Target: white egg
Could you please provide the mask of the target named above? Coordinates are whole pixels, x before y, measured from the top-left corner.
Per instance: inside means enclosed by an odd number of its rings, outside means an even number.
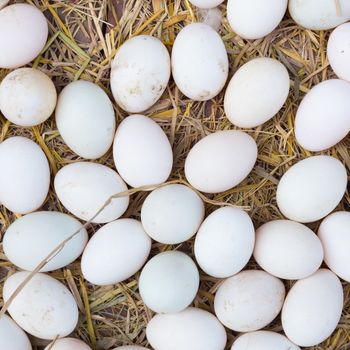
[[[323,249],[320,241],[314,232],[306,226],[297,222],[288,220],[275,220],[266,223],[259,227],[256,233],[256,239],[254,251],[254,257],[257,263],[267,272],[279,278],[293,280],[305,278],[316,272],[320,266],[323,260]]]
[[[227,5],[227,19],[234,32],[245,39],[259,39],[271,33],[279,24],[282,20],[287,8],[288,0],[228,0]]]
[[[32,5],[22,4],[14,4],[3,8],[0,12],[0,68],[7,68],[11,69],[26,65],[38,55],[44,47],[48,36],[48,25],[45,17],[39,9]]]
[[[71,216],[58,212],[50,212],[42,211],[29,214],[22,217],[13,222],[9,227],[6,232],[3,239],[3,246],[4,252],[8,259],[15,265],[24,270],[33,271],[41,261],[45,259],[52,251],[81,227],[81,223]],[[63,267],[69,264],[79,257],[87,243],[88,237],[86,229],[81,229],[78,234],[68,241],[65,245],[41,270],[42,272],[55,270]]]
[[[180,312],[173,314],[159,314],[154,316],[148,324],[146,330],[147,339],[153,348],[159,350],[224,350],[227,338],[226,333],[224,328],[213,314],[201,309],[190,307]]]
[[[201,226],[196,236],[194,247],[195,257],[199,265],[205,273],[218,278],[223,278],[231,276],[242,270],[249,260],[253,252],[255,236],[254,227],[249,215],[241,209],[229,207],[225,207],[216,210],[207,217]]]
[[[48,345],[45,349],[46,350],[91,350],[91,349],[87,344],[82,341],[78,339],[72,338],[60,338],[62,339],[58,339],[52,344]]]
[[[170,57],[167,49],[162,42],[158,39],[149,35],[140,35],[127,40],[118,50],[111,67],[111,87],[113,95],[119,107],[131,113],[136,113],[143,112],[157,102],[165,90],[167,86],[170,76]]]
[[[197,12],[198,23],[199,22],[200,22],[208,25],[218,32],[220,30],[222,18],[222,11],[218,8],[203,9],[199,8]]]
[[[81,262],[81,267],[84,277],[90,282],[96,285],[106,285],[115,284],[125,280],[135,274],[143,265],[147,259],[151,249],[151,240],[143,229],[139,221],[132,219],[119,219],[104,226],[97,231],[92,237],[84,250]]]
[[[253,138],[244,132],[235,130],[228,130],[224,131],[218,131],[205,137],[195,144],[188,154],[185,163],[185,174],[187,179],[191,185],[200,191],[210,193],[224,192],[234,187],[246,178],[253,168],[257,158],[257,146]]]
[[[158,188],[151,192],[145,200],[142,206],[141,213],[141,220],[144,228],[148,235],[156,241],[165,244],[177,244],[185,241],[191,238],[197,231],[204,218],[205,209],[203,202],[196,192],[186,186],[179,184],[173,184]]]
[[[72,82],[65,87],[60,94],[58,100],[55,114],[57,127],[65,143],[79,156],[88,159],[96,159],[102,157],[109,149],[112,144],[115,131],[115,118],[112,104],[104,90],[97,85],[88,81],[81,80]]]
[[[43,339],[53,339],[57,337],[63,337],[71,333],[76,327],[78,320],[78,310],[77,305],[73,296],[70,292],[62,283],[47,275],[42,273],[37,273],[31,279],[23,288],[19,294],[14,298],[8,309],[11,316],[21,328],[30,334]],[[30,272],[17,272],[5,280],[3,288],[3,297],[5,303],[25,279],[29,276]]]
[[[305,279],[297,281],[288,294],[285,301],[282,312],[282,323],[283,329],[289,339],[297,345],[307,347],[316,345],[322,342],[332,334],[336,327],[340,319],[343,306],[343,291],[342,286],[338,278],[330,271],[326,269],[319,269],[316,273]]]
[[[290,84],[288,72],[284,65],[275,59],[260,57],[252,60],[242,66],[238,70],[233,76],[226,90],[224,102],[225,113],[228,119],[235,125],[244,128],[250,128],[255,127],[264,123],[273,117],[283,106],[288,96]]]
[[[156,255],[145,265],[141,273],[139,281],[139,290],[143,301],[150,309],[158,313],[175,313],[184,310],[192,302],[196,295],[199,287],[199,274],[196,266],[192,259],[182,252],[174,251],[168,251]]]
[[[123,120],[118,127],[115,137],[113,147],[113,155],[115,164],[118,171],[126,183],[133,187],[137,187],[149,185],[155,185],[160,184],[166,181],[170,175],[173,163],[173,155],[170,143],[166,135],[160,126],[154,120],[142,115],[131,115]]]
[[[0,348],[4,350],[32,350],[32,347],[28,338],[24,331],[9,317],[7,315],[3,315],[0,319]]]
[[[106,203],[113,195],[127,191],[127,186],[118,174],[113,170],[108,167],[101,164],[89,162],[77,162],[65,166],[57,172],[54,182],[55,191],[59,199],[66,209],[78,218],[86,221],[91,219]],[[118,198],[113,198],[109,204],[91,221],[95,223],[106,223],[118,219],[126,210],[129,204],[129,196],[125,196]]]
[[[348,248],[350,245],[350,212],[340,211],[327,216],[322,222],[318,231],[318,235],[322,243],[324,251],[324,260],[330,269],[341,278],[350,283],[350,256],[348,252]]]
[[[125,345],[127,346],[123,346],[112,349],[114,350],[148,350],[148,348],[143,347],[135,345]]]
[[[192,99],[198,101],[204,101],[209,100],[216,96],[222,89],[226,82],[228,74],[228,58],[224,43],[219,35],[213,28],[206,24],[202,23],[193,23],[186,26],[180,31],[175,40],[172,51],[172,74],[176,84],[179,89],[183,94]]]
[[[350,19],[350,2],[347,0],[289,0],[289,13],[295,22],[305,28],[315,30],[327,30],[335,27],[345,22]]]
[[[190,0],[191,3],[195,6],[199,8],[206,9],[210,9],[215,7],[221,4],[224,0]]]
[[[25,214],[36,210],[44,203],[49,189],[50,181],[50,170],[48,162],[44,153],[40,147],[33,141],[25,137],[16,136],[7,139],[0,144],[0,202],[9,210],[16,213]]]
[[[0,0],[0,10],[6,6],[9,2],[9,0]]]
[[[293,165],[281,178],[277,188],[276,197],[278,206],[283,215],[289,219],[303,223],[316,221],[328,215],[340,202],[345,192],[347,184],[347,174],[344,165],[338,160],[330,156],[322,155],[305,158]]]
[[[298,142],[305,149],[315,152],[325,150],[333,146],[342,140],[347,135],[350,130],[350,82],[337,79],[333,79],[324,81],[313,87],[301,102],[297,111],[295,122],[295,135]]]
[[[263,328],[273,321],[280,311],[284,302],[285,292],[285,288],[282,282],[275,277],[263,271],[255,270],[245,270],[225,280],[220,286],[215,295],[214,304],[215,312],[219,320],[228,328],[237,332],[248,332],[257,330]]]

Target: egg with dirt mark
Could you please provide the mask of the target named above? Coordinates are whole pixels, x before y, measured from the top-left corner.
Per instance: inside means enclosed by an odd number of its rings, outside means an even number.
[[[45,349],[46,350],[91,350],[91,349],[87,344],[82,341],[78,339],[72,338],[60,338],[62,339],[57,339],[53,344],[49,344]]]

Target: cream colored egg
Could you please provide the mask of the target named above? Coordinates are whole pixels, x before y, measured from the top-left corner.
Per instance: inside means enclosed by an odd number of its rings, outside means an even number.
[[[62,339],[58,339],[52,344],[48,345],[45,349],[46,350],[91,350],[91,349],[87,344],[82,341],[78,339],[72,338],[60,338]]]
[[[16,136],[7,139],[0,144],[0,202],[9,210],[16,213],[25,214],[36,210],[44,203],[49,189],[50,179],[50,170],[48,162],[44,153],[40,147],[33,141],[25,137]]]
[[[332,334],[336,327],[340,319],[343,307],[343,291],[342,286],[337,276],[327,269],[319,269],[316,273],[305,279],[297,281],[289,292],[287,296],[283,307],[281,319],[284,332],[291,341],[300,346],[307,347],[316,345],[322,342]]]
[[[245,270],[225,280],[220,286],[215,295],[214,306],[216,315],[221,322],[228,328],[237,332],[248,332],[258,330],[266,326],[273,321],[280,311],[284,302],[285,292],[285,288],[282,282],[275,277],[263,271],[255,270]]]
[[[222,192],[233,188],[246,178],[253,168],[257,158],[257,146],[253,138],[246,133],[235,130],[229,130],[225,131],[218,131],[207,136],[195,144],[188,154],[185,163],[185,175],[190,184],[198,190],[203,192],[212,193]]]
[[[228,119],[235,125],[244,128],[250,128],[255,127],[264,123],[273,117],[283,106],[288,96],[290,84],[288,72],[284,65],[275,59],[260,57],[252,60],[242,66],[238,70],[233,76],[226,90],[224,102],[225,113]]]
[[[210,9],[215,7],[221,4],[224,0],[190,0],[191,3],[195,6],[199,8],[206,9]]]
[[[321,155],[307,158],[300,161],[287,170],[280,180],[277,188],[276,197],[278,206],[283,215],[289,219],[303,223],[316,221],[328,215],[340,202],[345,192],[347,184],[347,174],[344,165],[338,160],[330,156]]]
[[[183,28],[177,36],[174,43],[172,51],[172,74],[176,84],[179,89],[183,94],[192,99],[198,101],[204,101],[209,100],[216,96],[223,88],[227,79],[228,73],[228,58],[224,43],[219,35],[213,28],[206,24],[202,23],[192,23]]]
[[[9,0],[0,0],[0,10],[6,6],[9,2]]]
[[[101,164],[89,162],[77,162],[65,166],[57,172],[54,182],[55,191],[59,199],[66,209],[78,218],[87,221],[91,219],[95,223],[106,223],[118,219],[126,210],[129,204],[129,197],[128,195],[117,198],[112,198],[109,204],[106,202],[113,196],[127,191],[127,187],[122,179],[115,171],[108,167]],[[99,211],[105,206],[101,212]],[[94,217],[98,212],[98,216]]]

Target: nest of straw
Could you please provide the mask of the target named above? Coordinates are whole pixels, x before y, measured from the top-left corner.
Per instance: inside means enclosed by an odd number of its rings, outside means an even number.
[[[326,45],[329,32],[315,32],[302,29],[287,16],[275,31],[263,39],[252,41],[244,41],[231,30],[225,17],[226,8],[224,3],[221,7],[223,17],[220,32],[226,46],[230,62],[230,77],[242,65],[254,57],[265,56],[277,58],[288,68],[291,79],[291,91],[285,106],[272,120],[257,128],[246,130],[257,142],[259,150],[258,161],[251,174],[238,186],[226,192],[206,197],[206,213],[228,203],[244,207],[252,218],[256,227],[265,222],[283,217],[276,206],[275,194],[278,180],[289,167],[310,154],[297,145],[293,130],[296,109],[305,93],[314,85],[333,76],[326,57]],[[170,51],[176,35],[183,26],[196,20],[198,13],[186,0],[27,0],[42,10],[48,19],[50,32],[48,42],[42,53],[33,64],[52,78],[59,92],[68,83],[77,79],[89,80],[98,84],[105,90],[112,100],[109,84],[110,64],[119,46],[130,37],[139,34],[150,34],[160,38]],[[88,284],[82,277],[79,260],[64,269],[50,273],[54,277],[67,284],[76,298],[81,314],[75,336],[81,338],[95,349],[110,349],[118,345],[137,344],[146,346],[145,327],[153,313],[145,307],[138,292],[138,274],[123,283],[114,286],[100,287]],[[176,180],[185,181],[183,170],[185,157],[194,143],[211,132],[234,128],[224,116],[222,93],[214,99],[206,102],[193,102],[181,94],[172,81],[161,99],[145,114],[159,123],[170,139],[174,153],[174,167],[169,181]],[[23,128],[10,124],[0,113],[0,142],[9,136],[20,135],[28,137],[40,144],[48,158],[53,176],[62,166],[80,160],[65,144],[58,133],[53,117],[39,127]],[[345,304],[343,315],[337,329],[330,338],[320,345],[309,349],[344,350],[350,348],[350,284],[344,284]],[[195,306],[213,312],[214,293],[221,281],[201,273],[201,287],[194,302]],[[325,153],[341,160],[350,170],[350,137]],[[141,191],[133,194],[131,204],[125,216],[139,218],[141,205],[148,193]],[[16,270],[6,258],[0,244],[0,295],[5,278]],[[193,240],[176,246],[169,246],[153,243],[152,255],[164,250],[177,249],[192,254]],[[17,216],[0,206],[0,238]],[[51,187],[43,209],[65,212]],[[114,168],[111,150],[99,162]],[[350,197],[348,192],[338,208],[350,210]],[[48,342],[32,338],[34,349],[42,349]],[[128,115],[114,105],[118,123]],[[267,329],[276,331],[282,330],[278,317]],[[237,334],[228,330],[228,350]],[[99,225],[89,225],[90,236],[98,229]],[[0,81],[9,72],[0,68]],[[252,260],[247,268],[258,268]],[[309,227],[317,230],[318,222]],[[0,296],[0,306],[4,304]]]

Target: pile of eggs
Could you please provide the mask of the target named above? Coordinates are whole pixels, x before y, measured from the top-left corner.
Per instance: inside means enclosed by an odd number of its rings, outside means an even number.
[[[20,270],[9,276],[3,286],[3,299],[9,312],[0,318],[0,348],[10,350],[32,350],[27,334],[53,342],[46,349],[59,350],[90,350],[89,346],[80,340],[68,337],[75,329],[79,316],[77,303],[67,287],[47,273],[64,267],[81,257],[81,273],[89,283],[100,286],[118,284],[140,271],[138,286],[144,304],[156,314],[147,325],[146,334],[150,346],[156,350],[224,350],[227,342],[226,330],[242,333],[233,343],[231,350],[283,350],[317,345],[330,336],[339,322],[343,307],[343,289],[339,278],[350,283],[350,212],[334,211],[346,192],[348,175],[345,166],[333,156],[312,155],[292,165],[279,181],[276,194],[278,208],[285,218],[264,223],[256,231],[249,215],[241,209],[230,205],[219,208],[206,217],[202,192],[210,194],[230,190],[247,177],[254,167],[258,154],[256,142],[248,133],[234,128],[207,135],[193,146],[186,158],[184,171],[188,184],[167,182],[173,167],[173,147],[159,124],[142,114],[157,102],[167,87],[171,74],[178,88],[185,96],[196,101],[207,101],[218,95],[228,82],[229,62],[224,43],[216,30],[219,0],[191,0],[192,4],[217,16],[206,23],[193,23],[184,27],[177,36],[170,56],[164,44],[154,36],[142,35],[132,37],[120,47],[111,65],[110,85],[116,105],[130,114],[117,127],[113,106],[106,92],[96,84],[81,80],[71,82],[57,95],[54,84],[48,76],[37,69],[22,67],[37,57],[45,46],[48,34],[47,20],[38,9],[28,4],[6,5],[7,1],[1,0],[0,9],[0,67],[13,70],[0,82],[0,111],[10,122],[23,127],[36,126],[46,121],[55,111],[56,125],[63,140],[73,152],[84,160],[66,165],[55,174],[53,184],[58,200],[70,214],[41,210],[50,188],[50,167],[44,152],[34,141],[22,136],[9,137],[0,144],[0,201],[8,210],[21,215],[8,227],[2,242],[6,258]],[[335,28],[329,39],[327,53],[330,64],[338,78],[321,82],[308,92],[298,108],[295,120],[295,135],[300,146],[311,152],[324,151],[341,141],[350,130],[350,21],[350,2],[346,0],[247,0],[227,0],[227,19],[234,32],[244,39],[259,39],[271,33],[281,21],[287,9],[295,22],[306,29],[321,30]],[[259,57],[241,66],[228,83],[224,99],[225,114],[233,125],[240,128],[255,128],[273,118],[283,106],[289,93],[290,80],[287,68],[276,59]],[[209,276],[222,280],[216,292],[213,313],[191,306],[200,285],[199,269]],[[123,217],[132,200],[128,192],[130,188],[153,189],[142,204],[141,221]],[[149,258],[152,241],[168,245],[180,244],[194,237],[194,259],[178,250],[165,251]],[[115,169],[95,162],[112,147]],[[281,313],[283,334],[264,330]],[[90,239],[82,222],[102,224]],[[243,270],[253,255],[261,270]],[[316,235],[306,224],[322,220]],[[121,350],[140,350],[145,348],[135,345],[117,347]],[[288,293],[282,280],[296,281]],[[320,268],[324,260],[328,268]],[[31,274],[39,267],[40,272]]]

